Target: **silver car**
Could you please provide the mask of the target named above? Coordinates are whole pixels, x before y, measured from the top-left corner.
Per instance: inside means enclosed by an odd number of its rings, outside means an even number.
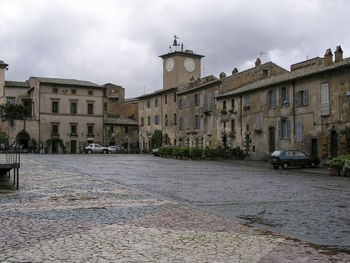
[[[94,143],[93,143],[85,147],[84,148],[84,152],[87,153],[91,154],[92,153],[108,153],[109,151],[107,147],[104,147],[98,144]]]

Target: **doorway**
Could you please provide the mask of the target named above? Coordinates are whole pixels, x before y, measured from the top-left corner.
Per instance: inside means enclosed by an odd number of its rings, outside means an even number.
[[[72,140],[70,144],[70,153],[75,154],[77,149],[77,141],[76,140]]]
[[[311,157],[316,158],[318,157],[318,151],[317,138],[311,138]]]
[[[336,157],[338,154],[338,133],[334,130],[332,130],[330,135],[331,137],[330,146],[330,150],[331,158]]]

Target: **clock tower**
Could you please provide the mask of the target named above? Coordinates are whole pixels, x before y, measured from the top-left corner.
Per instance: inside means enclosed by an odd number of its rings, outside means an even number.
[[[174,38],[174,42],[172,46],[170,46],[171,52],[167,54],[159,56],[163,59],[163,89],[168,89],[183,83],[189,82],[193,78],[197,79],[201,77],[201,59],[205,56],[195,54],[190,50],[183,50],[183,44],[178,44],[176,35]]]

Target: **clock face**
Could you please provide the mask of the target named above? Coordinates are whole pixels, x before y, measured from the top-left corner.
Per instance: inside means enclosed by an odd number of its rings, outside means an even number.
[[[174,60],[171,58],[169,58],[166,62],[166,69],[169,73],[170,72],[173,70],[174,66]]]
[[[189,58],[186,58],[185,62],[184,60],[184,65],[185,69],[189,72],[193,72],[195,68],[195,61],[194,63],[193,59]]]

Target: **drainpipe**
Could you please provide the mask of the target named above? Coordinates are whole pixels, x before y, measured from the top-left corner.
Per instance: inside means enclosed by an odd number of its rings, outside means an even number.
[[[242,99],[242,95],[239,95],[240,101],[240,132],[241,138],[242,140],[243,133],[243,129],[242,125],[243,121],[242,116],[243,108]]]
[[[293,123],[293,133],[295,137],[296,131],[296,111],[295,94],[295,81],[293,81],[292,84],[292,97],[293,99],[291,103],[293,103],[292,109]]]

